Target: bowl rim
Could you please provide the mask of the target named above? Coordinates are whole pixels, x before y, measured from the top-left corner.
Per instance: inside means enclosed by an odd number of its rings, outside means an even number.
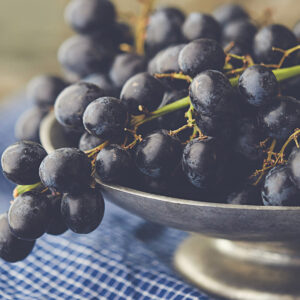
[[[119,192],[124,192],[133,196],[136,196],[146,198],[153,200],[166,202],[174,204],[178,204],[201,207],[218,208],[234,209],[247,210],[258,211],[256,210],[265,211],[283,211],[300,211],[300,206],[273,206],[251,205],[245,205],[231,204],[210,202],[206,202],[173,197],[150,193],[123,186],[112,184],[107,184],[102,182],[96,177],[96,181],[102,188]],[[39,134],[40,132],[40,140],[42,145],[47,152],[53,151],[54,149],[52,145],[50,135],[49,133],[52,125],[56,120],[55,116],[54,111],[50,111],[44,118],[41,124]]]

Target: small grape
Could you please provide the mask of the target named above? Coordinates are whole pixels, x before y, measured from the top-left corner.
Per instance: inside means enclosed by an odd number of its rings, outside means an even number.
[[[85,151],[90,150],[104,143],[105,141],[104,139],[100,138],[97,137],[89,134],[90,133],[85,132],[81,137],[79,143],[79,148],[81,151]]]
[[[98,227],[102,220],[104,213],[104,209],[105,207],[103,198],[99,191],[95,189],[88,189],[78,194],[65,194],[62,199],[61,206],[61,212],[64,219],[69,229],[76,233],[81,234],[85,234],[89,233],[93,231]]]
[[[39,144],[34,142],[26,141],[20,141],[10,146],[3,152],[1,160],[1,164],[4,175],[10,180],[15,183],[21,185],[28,185],[37,183],[39,180],[38,172],[40,164],[47,154],[43,147]]]
[[[298,21],[294,27],[293,29],[293,33],[294,33],[299,43],[300,41],[300,21]]]
[[[223,26],[230,22],[237,20],[244,19],[248,19],[249,17],[248,13],[239,5],[235,4],[225,4],[223,5],[218,7],[214,10],[213,15],[216,20]]]
[[[91,180],[91,165],[89,160],[85,153],[77,149],[73,148],[60,148],[48,154],[42,162],[40,166],[39,173],[41,181],[44,185],[52,190],[62,193],[77,193],[86,188],[89,184]]]
[[[34,192],[26,192],[15,198],[9,210],[8,214],[8,218],[9,226],[14,235],[21,239],[28,240],[34,240],[38,238],[43,235],[46,231],[49,224],[50,217],[49,216],[49,205],[48,200],[46,196],[42,194]]]

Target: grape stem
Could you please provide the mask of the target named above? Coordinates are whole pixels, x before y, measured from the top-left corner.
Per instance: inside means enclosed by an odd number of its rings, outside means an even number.
[[[13,197],[15,198],[24,193],[38,188],[43,184],[40,182],[37,183],[32,185],[20,185],[16,186],[13,192]]]

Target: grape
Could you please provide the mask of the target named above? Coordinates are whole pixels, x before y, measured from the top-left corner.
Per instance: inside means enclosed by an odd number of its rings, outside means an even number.
[[[145,72],[146,73],[140,73],[135,75],[128,80],[123,87],[120,98],[122,102],[126,107],[129,113],[136,115],[140,114],[139,106],[145,107],[144,108],[149,111],[152,111],[156,109],[160,103],[163,97],[164,92],[164,88],[158,80],[149,74]]]
[[[255,36],[254,41],[253,47],[254,55],[255,60],[259,63],[272,64],[278,64],[283,54],[277,51],[273,51],[273,47],[279,48],[284,50],[289,49],[297,45],[297,40],[293,32],[284,26],[276,24],[272,24],[264,27],[259,30]],[[296,55],[292,54],[285,61],[284,66],[289,66],[295,63]]]
[[[269,206],[299,206],[300,198],[300,192],[292,182],[289,177],[288,171],[288,167],[285,165],[280,165],[270,170],[267,175],[265,179],[264,185],[261,193],[264,205]]]
[[[211,16],[210,15],[196,12],[192,12],[194,13],[189,14],[182,27],[182,31],[185,38],[189,41],[195,40],[197,39],[204,38],[213,39],[219,41],[221,36],[221,28],[219,23]]]
[[[65,41],[60,47],[58,53],[58,60],[63,67],[65,69],[69,72],[76,74],[80,78],[85,77],[93,73],[99,73],[106,72],[115,54],[115,53],[107,43],[97,43],[97,41],[92,39],[85,36],[73,36]]]
[[[91,166],[90,162],[85,153],[77,149],[73,148],[60,148],[48,154],[42,162],[40,166],[39,173],[41,181],[44,185],[54,191],[62,193],[77,193],[86,188],[89,184],[91,180]]]
[[[174,172],[180,161],[182,151],[180,141],[174,136],[170,136],[167,130],[158,130],[145,137],[141,143],[137,147],[135,155],[135,162],[140,171],[144,174],[151,177],[156,178],[160,178],[165,177],[170,175],[170,173]]]
[[[116,56],[110,70],[110,77],[113,83],[117,88],[121,89],[125,82],[134,75],[141,72],[145,71],[146,67],[146,63],[143,57],[133,53],[123,53]]]
[[[225,75],[218,71],[209,70],[199,74],[198,76],[194,78],[190,86],[189,94],[193,106],[198,113],[213,117],[217,115],[224,114],[232,113],[234,111],[233,94],[233,89],[229,81]]]
[[[293,33],[294,33],[298,41],[299,44],[300,40],[300,21],[298,21],[294,27],[293,29]]]
[[[222,41],[223,45],[227,45],[231,42],[233,42],[243,48],[248,50],[247,52],[251,53],[252,51],[252,46],[254,37],[257,31],[257,30],[256,26],[246,19],[242,19],[244,20],[239,20],[231,22],[226,25],[223,30],[222,37]]]
[[[295,148],[290,155],[288,161],[288,171],[291,179],[298,189],[300,189],[300,150],[299,148]]]
[[[104,213],[104,201],[99,191],[95,189],[88,189],[79,194],[65,194],[62,199],[61,208],[61,212],[64,219],[69,229],[76,233],[81,234],[85,234],[89,233],[93,231],[98,227],[102,220]]]
[[[36,142],[40,142],[39,133],[40,125],[47,112],[47,111],[42,110],[38,107],[33,107],[23,112],[20,117],[19,117],[15,126],[15,136],[17,140],[26,140]]]
[[[85,132],[81,137],[79,143],[79,148],[81,151],[85,151],[90,150],[100,145],[105,142],[105,140],[89,134],[90,133]]]
[[[39,182],[39,177],[38,173],[39,167],[42,161],[47,154],[43,147],[39,144],[34,142],[26,141],[20,141],[10,146],[3,152],[1,160],[1,164],[4,175],[10,180],[15,183],[21,185],[27,185],[34,184]]]
[[[49,205],[48,200],[46,196],[40,193],[30,192],[26,192],[15,198],[11,206],[8,213],[8,218],[9,226],[14,235],[15,235],[19,238],[26,240],[34,240],[38,238],[43,235],[46,231],[49,224]]]
[[[126,43],[124,44],[134,45],[135,41],[134,39],[134,35],[131,28],[127,23],[123,22],[117,22],[115,26],[119,44]]]
[[[114,144],[106,147],[99,152],[96,158],[96,164],[95,164],[97,175],[103,183],[122,183],[131,176],[131,172],[133,164],[131,156],[128,152],[119,145]]]
[[[109,26],[113,24],[115,20],[116,14],[114,5],[110,1],[106,0],[88,0],[90,1],[82,0],[72,0],[66,8],[65,13],[65,18],[67,23],[76,31],[82,34],[89,34],[97,32],[100,28]]]
[[[28,241],[19,239],[13,235],[9,227],[7,213],[0,214],[0,257],[6,261],[11,263],[23,260],[29,255],[35,245],[35,241]]]
[[[213,13],[213,17],[223,26],[230,22],[237,20],[244,19],[248,19],[249,17],[246,11],[240,6],[236,4],[225,4],[221,6],[220,6],[216,9],[215,9]]]
[[[90,103],[96,99],[104,96],[104,92],[97,86],[93,84],[83,82],[79,82],[68,87],[59,95],[55,103],[54,109],[56,118],[61,125],[78,130],[83,129],[83,125],[82,121],[84,112],[86,108]]]
[[[233,148],[235,152],[240,154],[244,157],[252,161],[261,160],[264,154],[262,150],[259,146],[260,142],[264,140],[265,138],[257,120],[250,118],[242,118],[237,125],[237,131],[235,143]]]
[[[219,43],[214,40],[210,39],[199,39],[191,42],[184,47],[180,52],[178,60],[179,66],[182,72],[193,77],[201,72],[209,69],[218,70],[222,70],[224,66],[225,62],[225,54],[222,48]]]
[[[60,235],[67,231],[69,229],[68,228],[61,213],[61,205],[62,195],[48,195],[47,200],[48,202],[50,215],[48,227],[46,232],[51,235]]]
[[[95,100],[87,106],[83,116],[83,120],[84,126],[88,133],[103,139],[110,139],[122,136],[125,127],[128,119],[128,114],[126,109],[121,100],[111,97],[104,97]]]
[[[103,89],[103,94],[106,96],[118,97],[120,94],[120,93],[119,89],[114,86],[109,77],[105,74],[98,73],[94,73],[84,78],[82,81],[85,82],[97,85],[102,91]]]
[[[180,45],[171,46],[161,51],[149,62],[148,67],[148,72],[153,75],[156,74],[180,73],[180,68],[178,63],[178,59],[180,51],[184,48],[186,44],[178,44]],[[165,78],[161,78],[159,79],[167,88],[180,90],[181,89],[188,88],[188,83],[183,80],[178,80],[171,78],[167,77]]]
[[[146,30],[145,45],[145,49],[147,57],[152,57],[161,50],[169,46],[181,43],[183,42],[183,37],[181,31],[181,27],[183,23],[184,19],[184,15],[179,10],[172,8],[163,8],[158,10],[150,16],[149,22]]]
[[[27,87],[27,98],[33,100],[35,104],[43,109],[48,109],[54,105],[56,99],[59,94],[67,85],[65,81],[58,77],[49,75],[41,75],[32,79],[29,83]]]
[[[285,80],[280,83],[280,86],[281,94],[284,95],[293,97],[297,99],[300,99],[300,88],[299,90],[300,82],[300,76],[295,76],[295,77]]]
[[[262,203],[260,195],[260,191],[258,187],[254,186],[246,186],[241,189],[235,192],[232,192],[226,199],[226,203],[236,205],[262,205]]]
[[[79,130],[78,130],[71,128],[60,126],[63,140],[66,143],[62,144],[65,146],[68,145],[68,147],[78,147],[79,141],[84,131],[84,129],[83,128]],[[57,146],[54,148],[58,148],[61,147],[61,144]]]
[[[186,119],[184,115],[186,110],[187,109],[182,109],[178,110],[158,118],[157,120],[161,128],[167,129],[170,130],[175,130],[180,127],[186,124]],[[160,105],[158,108],[164,107],[164,106],[172,103],[178,100],[188,96],[188,91],[186,90],[178,90],[180,91],[174,90],[176,91],[169,91],[165,92],[164,96]]]
[[[238,86],[241,93],[246,101],[251,105],[258,107],[264,106],[269,104],[273,102],[278,92],[278,83],[276,78],[274,74],[271,70],[266,67],[259,65],[255,65],[247,68],[242,74],[239,79]]]
[[[185,147],[183,152],[182,161],[182,166],[183,170],[191,184],[198,188],[203,189],[207,189],[211,187],[216,184],[217,176],[217,170],[219,167],[219,159],[217,153],[217,146],[216,141],[213,137],[209,137],[203,140],[195,139],[189,142]]]
[[[261,113],[261,121],[264,129],[267,136],[284,141],[293,133],[294,129],[300,127],[300,121],[299,117],[300,113],[300,101],[294,98],[285,96],[280,96],[275,99],[273,104],[265,108]]]

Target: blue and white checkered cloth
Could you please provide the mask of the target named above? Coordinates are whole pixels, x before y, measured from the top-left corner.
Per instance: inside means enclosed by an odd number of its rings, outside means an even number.
[[[68,299],[150,299],[171,299],[175,300],[188,299],[199,299],[204,300],[211,299],[194,287],[185,282],[174,271],[172,267],[172,259],[174,251],[178,245],[187,235],[183,232],[151,223],[132,215],[106,201],[106,210],[104,219],[100,227],[90,235],[77,235],[69,231],[63,235],[58,237],[46,235],[39,239],[31,255],[23,261],[15,264],[10,264],[0,261],[0,298],[17,300]],[[25,108],[28,104],[18,97],[0,105],[0,155],[6,146],[14,142],[13,129],[16,118]],[[1,172],[0,179],[0,207],[1,213],[8,208],[13,185],[4,179]]]

